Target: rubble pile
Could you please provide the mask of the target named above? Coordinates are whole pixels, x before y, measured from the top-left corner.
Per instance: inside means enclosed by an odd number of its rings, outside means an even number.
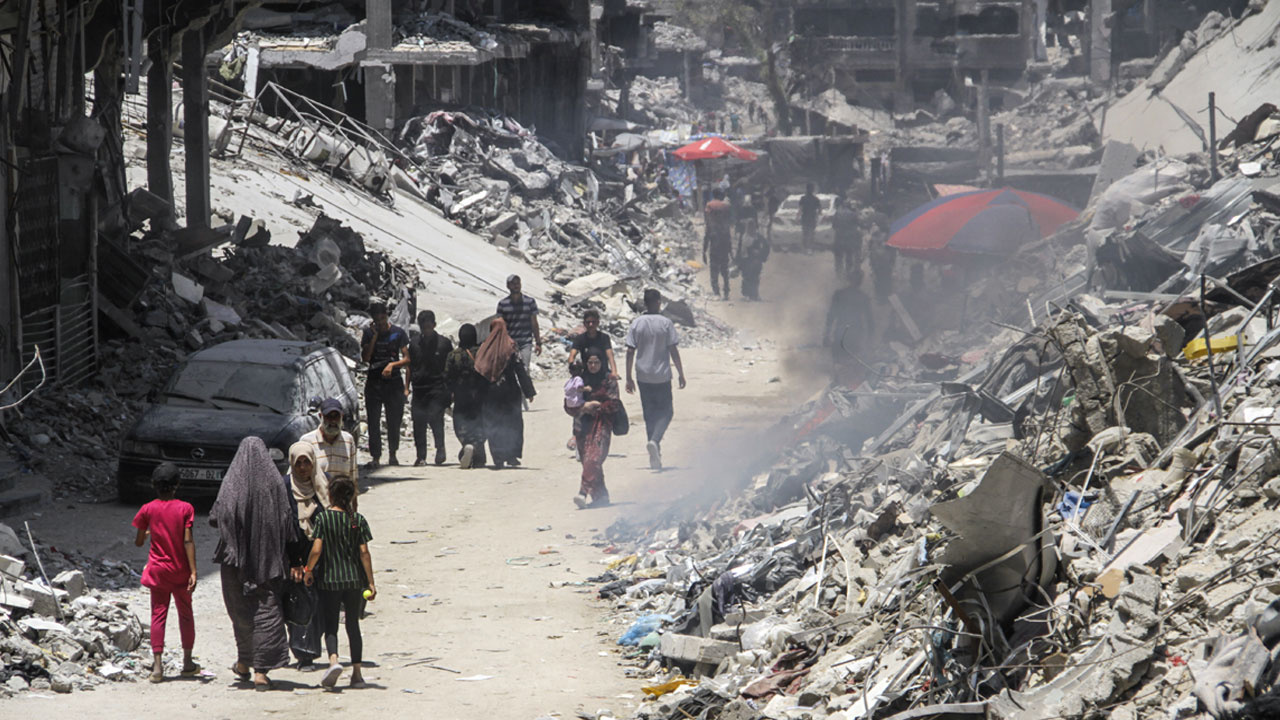
[[[691,499],[653,520],[622,519],[605,533],[608,572],[590,579],[616,612],[619,640],[648,696],[638,718],[917,718],[970,714],[1006,719],[1224,717],[1271,685],[1280,638],[1280,584],[1274,561],[1280,540],[1270,516],[1280,499],[1280,459],[1274,414],[1280,391],[1280,338],[1274,302],[1280,277],[1280,204],[1264,177],[1274,175],[1276,137],[1258,129],[1276,117],[1274,108],[1260,114],[1233,153],[1236,172],[1216,181],[1202,171],[1204,157],[1160,161],[1138,169],[1099,195],[1081,218],[968,287],[969,319],[931,341],[885,343],[866,387],[835,386],[771,430],[781,451],[740,482]],[[1085,237],[1116,252],[1097,252],[1092,268]],[[1249,180],[1238,161],[1263,165]],[[1160,191],[1145,181],[1164,172]]]
[[[685,98],[678,79],[673,77],[663,77],[653,78],[641,75],[634,78],[631,82],[629,94],[630,110],[640,115],[634,120],[659,128],[670,128],[695,122],[702,116],[702,112]]]
[[[14,410],[24,419],[10,426],[8,455],[27,471],[38,473],[53,482],[52,495],[100,502],[115,497],[114,466],[120,435],[189,353],[232,339],[270,338],[327,342],[353,361],[359,357],[358,335],[371,320],[365,311],[373,295],[396,302],[417,277],[417,270],[386,254],[366,249],[362,236],[322,212],[294,248],[266,244],[269,236],[248,219],[203,236],[204,249],[192,255],[184,243],[184,233],[153,230],[133,240],[133,252],[154,262],[151,272],[140,274],[134,302],[108,316],[125,336],[106,340],[101,347],[99,373],[79,387],[49,386]],[[206,252],[212,246],[223,254],[218,259]]]
[[[676,201],[659,193],[656,180],[633,172],[612,177],[560,161],[545,145],[511,118],[494,114],[436,112],[409,122],[401,136],[409,156],[419,163],[433,188],[427,195],[450,219],[537,265],[554,282],[567,287],[563,300],[572,306],[607,288],[617,288],[610,296],[626,295],[626,302],[604,303],[613,322],[625,322],[635,314],[642,286],[656,283],[676,298],[699,293],[692,280],[697,268],[687,261],[698,253],[690,219],[677,212]]]
[[[23,558],[29,555],[9,526],[0,526],[0,602],[0,698],[27,690],[63,693],[88,689],[107,681],[135,680],[150,671],[150,649],[143,644],[147,630],[124,602],[112,598],[110,593],[90,592],[84,574],[79,570],[63,570],[46,583],[45,572],[59,563],[29,569]],[[130,585],[136,584],[136,576],[127,578]]]
[[[361,235],[320,212],[311,229],[292,248],[268,244],[270,233],[234,230],[230,225],[214,236],[215,247],[224,251],[220,259],[206,254],[179,256],[174,253],[173,239],[162,234],[143,239],[134,251],[154,260],[153,281],[146,286],[136,304],[136,317],[147,340],[157,346],[175,351],[179,355],[230,339],[265,337],[294,340],[326,340],[349,356],[358,356],[358,348],[347,326],[350,312],[363,313],[371,296],[397,299],[402,287],[412,286],[417,271],[384,253],[367,250]],[[236,227],[253,229],[253,221],[245,216]]]
[[[406,42],[424,47],[437,42],[465,41],[482,50],[491,51],[497,48],[499,44],[493,33],[481,29],[443,13],[422,13],[404,9],[397,18],[395,39],[397,44]]]

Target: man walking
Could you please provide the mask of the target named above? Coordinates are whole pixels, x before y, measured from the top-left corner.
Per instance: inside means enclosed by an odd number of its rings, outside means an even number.
[[[651,469],[662,469],[661,442],[673,416],[672,380],[671,366],[673,362],[678,373],[678,382],[681,390],[687,386],[678,347],[679,338],[671,319],[660,314],[662,298],[659,290],[651,288],[644,292],[645,313],[634,320],[628,330],[625,341],[627,347],[626,366],[626,392],[635,393],[638,384],[648,440],[647,447]],[[633,380],[633,366],[636,374]]]
[[[505,321],[508,333],[516,343],[519,355],[527,370],[532,367],[531,362],[533,353],[541,354],[542,344],[538,323],[538,308],[535,300],[522,294],[522,282],[519,276],[513,274],[507,278],[506,284],[510,294],[498,302],[496,311]]]
[[[427,456],[426,430],[430,427],[436,451],[434,459],[435,465],[443,465],[446,459],[444,444],[444,413],[451,403],[451,397],[445,377],[445,367],[448,356],[453,350],[452,342],[437,332],[434,311],[422,310],[417,317],[420,333],[409,344],[409,364],[405,379],[406,390],[411,392],[411,406],[410,410],[416,454],[414,466],[425,466]]]
[[[612,346],[612,338],[606,333],[600,332],[600,313],[594,309],[589,309],[584,312],[583,317],[584,332],[574,337],[571,346],[567,363],[572,366],[579,356],[583,356],[585,365],[585,355],[588,349],[595,348],[601,351],[607,359],[607,366],[609,371],[615,378],[618,376],[614,352]]]
[[[303,435],[299,440],[311,444],[315,452],[315,474],[317,489],[323,484],[322,502],[328,499],[327,486],[329,481],[343,477],[349,478],[359,489],[355,441],[352,435],[343,429],[344,412],[341,402],[335,398],[328,398],[322,402],[319,409],[321,414],[321,426]]]
[[[815,193],[815,186],[812,182],[806,185],[806,193],[799,199],[799,209],[802,232],[802,245],[805,253],[811,253],[814,245],[816,227],[821,209],[821,204]]]
[[[832,219],[833,242],[832,247],[837,278],[846,278],[850,276],[854,267],[861,264],[862,237],[858,225],[858,216],[845,196],[840,196],[837,201],[837,207]]]
[[[385,406],[387,425],[387,441],[390,466],[398,465],[397,451],[407,394],[399,369],[408,364],[408,335],[401,327],[390,324],[386,304],[379,301],[370,305],[373,327],[366,328],[361,341],[362,358],[369,366],[365,387],[366,410],[369,433],[369,446],[371,459],[367,466],[371,469],[379,467],[382,447],[381,428],[382,413]]]
[[[713,192],[713,199],[704,207],[704,219],[705,223],[703,253],[703,261],[709,264],[713,294],[720,296],[719,282],[722,277],[724,286],[724,299],[728,300],[730,296],[729,268],[732,248],[731,219],[731,207],[724,199],[724,191],[717,187]]]

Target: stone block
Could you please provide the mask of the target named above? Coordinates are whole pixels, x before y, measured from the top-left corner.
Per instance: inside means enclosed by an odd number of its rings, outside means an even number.
[[[69,600],[73,601],[84,595],[88,585],[82,572],[78,570],[68,570],[62,572],[52,579],[52,583],[55,588],[61,588],[67,592]]]
[[[6,555],[0,555],[0,576],[7,576],[12,579],[21,579],[25,568],[25,564],[22,560]]]
[[[50,617],[57,615],[59,602],[67,596],[66,591],[46,587],[42,585],[31,583],[24,583],[21,588],[21,593],[30,600],[32,604],[31,609],[38,614]]]
[[[738,650],[737,644],[729,642],[672,633],[664,633],[661,638],[659,649],[661,655],[675,662],[717,665],[723,658],[736,654]]]

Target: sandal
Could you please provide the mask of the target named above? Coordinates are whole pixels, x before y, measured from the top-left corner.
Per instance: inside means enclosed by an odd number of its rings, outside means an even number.
[[[269,679],[266,683],[254,683],[254,690],[257,692],[264,692],[269,691],[274,689],[272,683]]]
[[[164,676],[162,672],[153,672],[149,677],[149,681],[154,684],[160,683],[164,681]]]
[[[192,668],[188,669],[185,668],[180,671],[180,675],[183,677],[194,677],[200,673],[202,668],[199,664],[194,664]]]
[[[240,667],[243,667],[239,663],[235,663],[228,669],[241,681],[248,681],[251,677],[251,670],[247,668],[241,670]]]

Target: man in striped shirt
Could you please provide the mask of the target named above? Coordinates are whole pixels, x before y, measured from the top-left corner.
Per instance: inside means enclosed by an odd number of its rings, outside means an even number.
[[[343,411],[341,403],[335,398],[327,398],[320,406],[322,421],[320,427],[302,436],[300,440],[311,444],[315,448],[317,477],[331,480],[341,477],[349,477],[359,492],[358,473],[355,442],[353,436],[342,429]],[[327,487],[324,497],[327,502]]]
[[[510,275],[507,280],[507,287],[511,294],[498,302],[496,313],[506,321],[508,333],[517,345],[522,362],[529,369],[533,352],[541,353],[542,345],[537,317],[538,313],[537,303],[534,299],[522,294],[521,278],[517,275]]]

